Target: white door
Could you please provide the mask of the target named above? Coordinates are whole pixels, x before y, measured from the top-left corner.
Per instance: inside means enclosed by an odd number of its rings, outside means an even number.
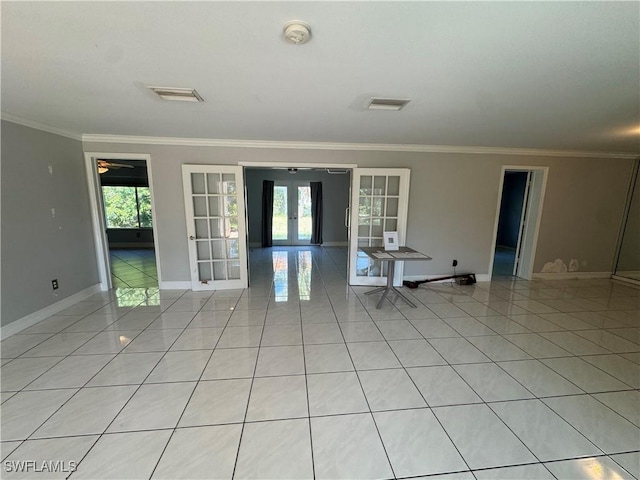
[[[311,195],[309,182],[276,181],[274,187],[274,200],[272,224],[272,239],[273,245],[309,245],[311,238]]]
[[[371,259],[358,248],[368,246],[383,246],[383,231],[397,231],[399,244],[404,247],[405,239],[409,193],[410,169],[375,169],[355,168],[353,172],[349,250],[350,248],[349,281],[350,285],[386,285],[387,262]],[[403,262],[398,262],[395,268],[394,285],[401,285],[403,276]]]
[[[192,290],[214,290],[247,288],[247,260],[244,192],[242,167],[234,166],[202,165],[182,165],[191,279]]]

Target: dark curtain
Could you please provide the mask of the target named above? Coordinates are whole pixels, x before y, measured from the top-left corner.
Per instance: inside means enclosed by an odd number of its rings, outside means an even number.
[[[322,183],[320,182],[310,182],[311,198],[311,209],[312,225],[311,244],[323,244],[323,239],[322,235],[323,213]]]
[[[262,202],[262,247],[272,247],[272,228],[274,192],[274,181],[265,180],[263,181]]]

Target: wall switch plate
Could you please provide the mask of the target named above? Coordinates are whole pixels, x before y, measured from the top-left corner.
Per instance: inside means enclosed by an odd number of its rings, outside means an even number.
[[[53,290],[57,290],[59,288],[58,279],[53,279],[51,283],[52,283],[52,286]]]

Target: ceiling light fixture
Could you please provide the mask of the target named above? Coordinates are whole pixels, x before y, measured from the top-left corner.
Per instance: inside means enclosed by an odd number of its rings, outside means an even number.
[[[371,98],[371,99],[366,107],[371,110],[391,110],[396,111],[400,110],[411,101],[408,99],[403,99],[381,98]]]
[[[151,90],[164,100],[190,102],[204,102],[203,98],[198,93],[195,89],[191,88],[158,87],[149,86],[148,88]]]
[[[284,36],[287,41],[296,45],[301,45],[308,42],[311,36],[311,30],[310,26],[306,23],[299,20],[293,20],[286,23],[283,28],[283,32]]]

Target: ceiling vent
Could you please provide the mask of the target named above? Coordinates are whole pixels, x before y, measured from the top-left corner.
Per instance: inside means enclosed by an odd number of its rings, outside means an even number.
[[[203,98],[199,95],[195,89],[189,88],[156,87],[147,87],[164,100],[190,102],[204,102]]]
[[[393,111],[401,110],[404,106],[410,102],[410,100],[406,99],[377,98],[372,98],[367,106],[368,109],[373,110],[395,110]]]

